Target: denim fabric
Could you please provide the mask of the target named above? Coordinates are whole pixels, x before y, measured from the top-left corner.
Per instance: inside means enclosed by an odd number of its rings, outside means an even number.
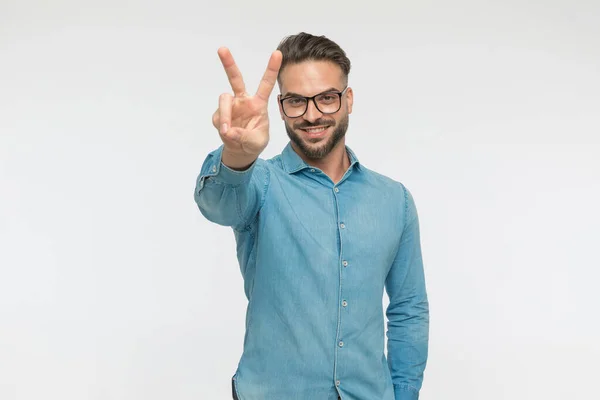
[[[209,221],[232,228],[236,242],[236,252],[248,302],[243,352],[231,382],[239,400],[336,400],[340,395],[342,400],[417,400],[427,360],[429,312],[420,243],[418,217],[413,197],[403,184],[370,170],[360,163],[352,150],[345,146],[352,164],[336,185],[324,172],[306,164],[288,143],[282,153],[268,160],[259,158],[248,170],[240,172],[228,168],[221,162],[222,146],[210,153],[204,161],[195,189],[195,200],[201,212]],[[391,302],[385,311],[388,321],[386,332],[382,302],[384,288]],[[386,334],[388,355],[384,354]]]
[[[237,396],[235,385],[235,381],[236,380],[232,379],[232,399],[235,400],[239,400],[239,398]]]

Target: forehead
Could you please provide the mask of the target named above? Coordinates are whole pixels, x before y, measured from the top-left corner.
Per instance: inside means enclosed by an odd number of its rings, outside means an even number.
[[[313,95],[329,89],[333,87],[339,90],[343,90],[343,73],[340,67],[335,63],[328,61],[307,61],[299,63],[286,65],[280,74],[281,82],[281,93],[285,95],[288,92],[292,92],[305,95]]]

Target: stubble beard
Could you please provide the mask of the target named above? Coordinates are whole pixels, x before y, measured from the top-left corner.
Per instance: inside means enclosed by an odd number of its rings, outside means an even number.
[[[349,122],[349,117],[347,113],[340,121],[333,131],[329,138],[324,138],[308,139],[306,141],[288,125],[287,121],[284,123],[287,134],[290,139],[308,159],[315,160],[319,160],[325,158],[336,146],[344,137],[348,128]],[[304,128],[308,128],[312,126],[331,125],[331,121],[320,119],[311,124],[304,123],[297,126],[296,129]],[[318,143],[319,145],[315,146],[311,146],[310,143],[314,144]]]

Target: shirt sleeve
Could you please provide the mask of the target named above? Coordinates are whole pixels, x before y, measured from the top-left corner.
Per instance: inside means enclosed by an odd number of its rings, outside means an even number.
[[[418,215],[413,198],[410,192],[403,185],[404,195],[405,220],[399,247],[385,283],[390,302],[386,312],[388,320],[387,340],[388,362],[394,387],[395,400],[418,400],[428,355],[429,319],[429,307],[426,289],[422,256],[421,251]]]
[[[247,169],[243,171],[237,171],[229,168],[222,163],[222,157],[223,145],[207,155],[202,165],[201,170],[196,182],[195,193],[195,201],[204,217],[210,221],[225,226],[229,226],[237,230],[243,230],[252,223],[262,206],[269,183],[269,171],[264,160],[259,158]]]

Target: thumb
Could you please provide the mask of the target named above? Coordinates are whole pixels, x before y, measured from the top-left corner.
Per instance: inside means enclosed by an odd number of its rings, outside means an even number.
[[[241,142],[243,134],[243,129],[238,127],[230,127],[223,135],[226,139],[235,142],[239,144],[241,144]]]
[[[268,138],[264,138],[257,132],[252,130],[236,127],[233,132],[236,141],[241,147],[245,153],[253,155],[259,155],[264,149],[268,141]]]

